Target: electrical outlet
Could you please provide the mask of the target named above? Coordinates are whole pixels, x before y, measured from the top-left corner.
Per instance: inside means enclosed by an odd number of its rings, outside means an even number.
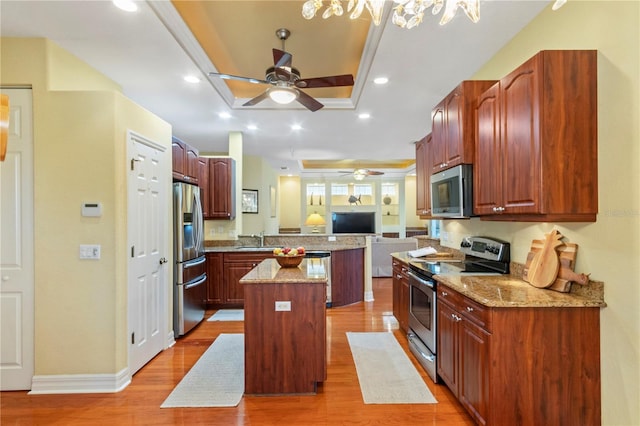
[[[336,236],[328,236],[328,241],[331,242],[335,242],[336,240]]]
[[[275,311],[291,311],[291,301],[275,301]]]
[[[443,231],[441,231],[441,240],[444,242],[449,242],[449,238],[450,238],[449,232]]]
[[[80,259],[100,259],[101,255],[101,245],[80,245],[80,249],[79,253]]]

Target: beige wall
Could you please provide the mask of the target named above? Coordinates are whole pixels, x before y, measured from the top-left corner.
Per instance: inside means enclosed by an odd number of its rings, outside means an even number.
[[[248,235],[263,232],[267,234],[278,234],[277,201],[276,197],[276,217],[271,218],[270,193],[270,187],[276,188],[277,195],[278,177],[277,172],[264,160],[260,157],[254,156],[243,156],[243,170],[242,187],[245,189],[251,189],[258,190],[258,210],[259,214],[243,214],[243,234]]]
[[[43,375],[116,373],[128,365],[126,292],[127,284],[126,227],[127,210],[126,189],[126,129],[131,129],[164,146],[171,152],[171,126],[121,96],[117,85],[51,42],[41,39],[6,39],[2,41],[0,85],[32,85],[34,112],[34,187],[35,255],[35,375]],[[80,261],[78,257],[79,244],[101,244],[101,261]],[[80,214],[81,202],[98,201],[103,202],[103,215],[99,218],[83,218]],[[170,161],[167,161],[167,175],[170,179]],[[167,236],[172,233],[167,220]]]
[[[279,180],[279,207],[278,211],[279,217],[279,226],[285,228],[300,228],[303,222],[301,208],[301,179],[297,176],[281,176]]]
[[[555,227],[570,241],[580,246],[575,271],[590,273],[593,279],[605,281],[605,299],[608,306],[601,311],[601,334],[603,425],[640,425],[640,324],[638,310],[640,303],[640,127],[639,119],[640,73],[639,57],[640,47],[640,1],[602,1],[594,2],[570,1],[558,11],[545,10],[474,75],[473,79],[498,79],[540,50],[549,49],[598,49],[598,138],[599,214],[595,223],[554,224],[483,222],[477,219],[466,221],[447,221],[444,230],[449,233],[450,242],[445,245],[457,246],[464,235],[491,235],[512,242],[512,260],[524,263],[532,240],[541,237]]]

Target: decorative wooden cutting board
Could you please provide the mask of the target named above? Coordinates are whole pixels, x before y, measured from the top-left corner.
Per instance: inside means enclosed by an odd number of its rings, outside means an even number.
[[[562,243],[564,244],[556,248],[559,264],[556,279],[546,288],[561,292],[569,292],[571,287],[571,283],[574,282],[585,286],[589,280],[589,276],[584,274],[579,274],[574,272],[576,256],[577,256],[578,245],[571,243]],[[530,251],[528,254],[523,275],[525,281],[530,282],[530,266],[536,255],[544,246],[546,240],[533,240]]]

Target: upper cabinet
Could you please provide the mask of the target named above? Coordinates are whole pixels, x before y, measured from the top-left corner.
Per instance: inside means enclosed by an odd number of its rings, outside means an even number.
[[[172,137],[172,162],[173,178],[176,180],[192,183],[198,183],[198,150],[175,137]]]
[[[478,96],[493,85],[497,81],[479,81],[464,81],[442,100],[432,111],[432,126],[431,171],[429,175],[436,173],[460,164],[473,164],[476,125],[475,124],[475,109]]]
[[[502,79],[479,97],[476,110],[477,122],[477,135],[474,174],[474,213],[490,220],[545,221],[595,221],[597,212],[597,51],[541,51]]]
[[[429,134],[415,144],[416,162],[416,215],[423,217],[431,217],[430,185],[431,167],[432,143],[432,134]]]
[[[205,219],[225,219],[232,220],[236,217],[235,206],[235,159],[228,157],[213,157],[208,158],[209,174],[208,207],[209,213],[205,215]]]
[[[209,159],[205,157],[198,157],[197,160],[198,169],[197,174],[198,185],[200,189],[201,195],[201,201],[203,213],[203,217],[208,217],[210,209],[210,198],[208,195],[210,190],[209,179]]]

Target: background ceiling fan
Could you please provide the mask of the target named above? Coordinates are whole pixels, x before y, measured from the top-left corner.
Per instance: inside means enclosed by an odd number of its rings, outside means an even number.
[[[304,89],[343,86],[354,86],[354,76],[350,74],[302,79],[299,71],[291,66],[292,60],[292,55],[285,51],[285,42],[290,35],[290,31],[284,28],[276,30],[276,35],[282,42],[282,50],[273,49],[274,66],[267,69],[264,80],[221,73],[209,72],[209,76],[242,81],[257,84],[266,84],[271,86],[266,91],[243,104],[243,106],[254,106],[268,97],[279,104],[287,104],[296,100],[312,112],[321,109],[324,105],[300,89]]]
[[[343,176],[349,175],[353,175],[354,179],[358,180],[362,180],[367,176],[373,176],[382,175],[385,173],[384,172],[367,169],[365,169],[359,168],[352,171],[340,171],[337,173],[343,173]]]

